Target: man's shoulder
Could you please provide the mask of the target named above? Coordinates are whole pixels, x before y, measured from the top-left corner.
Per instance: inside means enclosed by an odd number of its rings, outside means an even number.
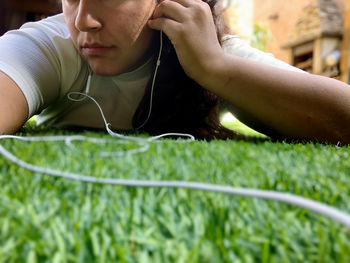
[[[46,56],[51,57],[49,58],[61,61],[58,63],[62,69],[67,69],[75,65],[80,64],[80,57],[71,39],[69,30],[62,13],[41,20],[36,22],[30,22],[26,23],[17,31],[16,35],[22,35],[30,41],[34,43],[34,45],[40,48]]]
[[[250,44],[246,41],[241,39],[238,35],[226,34],[221,39],[222,46],[224,49],[237,48],[235,49],[244,47],[247,48],[251,48]]]
[[[85,69],[86,63],[82,60],[71,39],[69,31],[66,23],[63,14],[59,14],[41,20],[36,22],[30,22],[25,24],[17,31],[16,35],[23,35],[31,44],[31,48],[37,49],[39,48],[44,57],[49,61],[56,71],[60,79],[61,87],[63,92],[68,88],[69,88]]]
[[[241,57],[246,58],[266,64],[272,66],[282,69],[288,70],[292,71],[305,72],[280,60],[275,58],[273,54],[264,52],[258,49],[253,47],[247,42],[241,39],[236,35],[224,35],[221,41],[222,43],[222,47],[226,53],[227,53]]]
[[[23,30],[28,29],[36,29],[41,31],[50,36],[58,36],[69,39],[70,35],[70,34],[63,15],[62,13],[40,20],[41,21],[31,22],[26,23],[19,29]]]

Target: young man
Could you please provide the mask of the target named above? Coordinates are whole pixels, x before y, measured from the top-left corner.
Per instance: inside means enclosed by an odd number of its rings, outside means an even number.
[[[11,32],[0,38],[0,133],[12,133],[22,126],[29,117],[42,111],[42,116],[38,118],[39,122],[63,127],[73,125],[100,128],[103,124],[90,102],[75,104],[65,97],[69,91],[84,91],[101,101],[112,126],[117,129],[134,129],[133,118],[148,93],[146,87],[150,80],[154,71],[154,58],[158,51],[157,39],[160,29],[169,38],[176,53],[177,59],[188,78],[211,94],[214,94],[229,103],[235,115],[252,127],[269,135],[281,138],[303,139],[334,143],[350,144],[350,87],[344,83],[329,78],[303,73],[263,53],[246,46],[239,39],[228,35],[221,44],[218,38],[218,26],[214,23],[216,1],[182,0],[163,0],[158,4],[153,0],[62,0],[63,14],[40,22],[25,25],[20,31]],[[170,107],[183,107],[178,103],[172,103]],[[193,107],[196,108],[200,101],[193,100]],[[162,127],[164,122],[159,122],[159,131],[163,131]],[[161,62],[163,68],[169,66]],[[158,132],[153,126],[152,132]],[[183,88],[182,94],[188,92]],[[184,114],[180,119],[186,119]],[[90,83],[86,85],[90,76]],[[189,118],[187,124],[192,123]]]

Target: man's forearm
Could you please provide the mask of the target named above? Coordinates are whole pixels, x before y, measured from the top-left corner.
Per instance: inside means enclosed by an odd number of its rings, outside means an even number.
[[[246,59],[225,54],[212,64],[211,68],[202,80],[202,85],[227,101],[237,108],[284,136],[288,138],[315,140],[333,142],[350,143],[350,86],[334,79],[314,75],[283,70]]]

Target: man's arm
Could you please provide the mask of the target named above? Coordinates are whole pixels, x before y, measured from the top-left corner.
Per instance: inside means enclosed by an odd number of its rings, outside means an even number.
[[[5,74],[0,71],[0,134],[12,134],[16,132],[26,121],[28,117],[28,105],[23,93],[14,81]]]
[[[324,142],[350,144],[350,86],[342,82],[330,78],[280,69],[242,58],[225,54],[221,55],[211,66],[208,70],[207,78],[202,78],[204,86],[236,107],[247,116],[257,120],[270,129],[272,137],[313,140]]]
[[[278,138],[303,139],[324,142],[350,144],[350,86],[334,79],[303,73],[284,70],[247,59],[224,53],[217,38],[216,31],[210,7],[204,1],[182,0],[162,0],[155,10],[153,17],[147,24],[153,29],[160,30],[167,34],[175,48],[180,62],[187,75],[192,78],[203,87],[223,98],[244,115],[246,120],[254,120],[260,124],[268,130],[268,134]]]

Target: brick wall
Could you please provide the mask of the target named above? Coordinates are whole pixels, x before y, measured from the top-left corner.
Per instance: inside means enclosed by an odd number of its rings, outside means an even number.
[[[267,52],[271,52],[278,58],[287,62],[288,60],[288,52],[280,47],[289,40],[289,36],[301,14],[304,7],[315,0],[254,0],[254,20],[266,26],[269,30],[271,35],[271,39],[267,44]],[[343,15],[345,12],[345,6],[346,0],[333,0],[338,6]]]

